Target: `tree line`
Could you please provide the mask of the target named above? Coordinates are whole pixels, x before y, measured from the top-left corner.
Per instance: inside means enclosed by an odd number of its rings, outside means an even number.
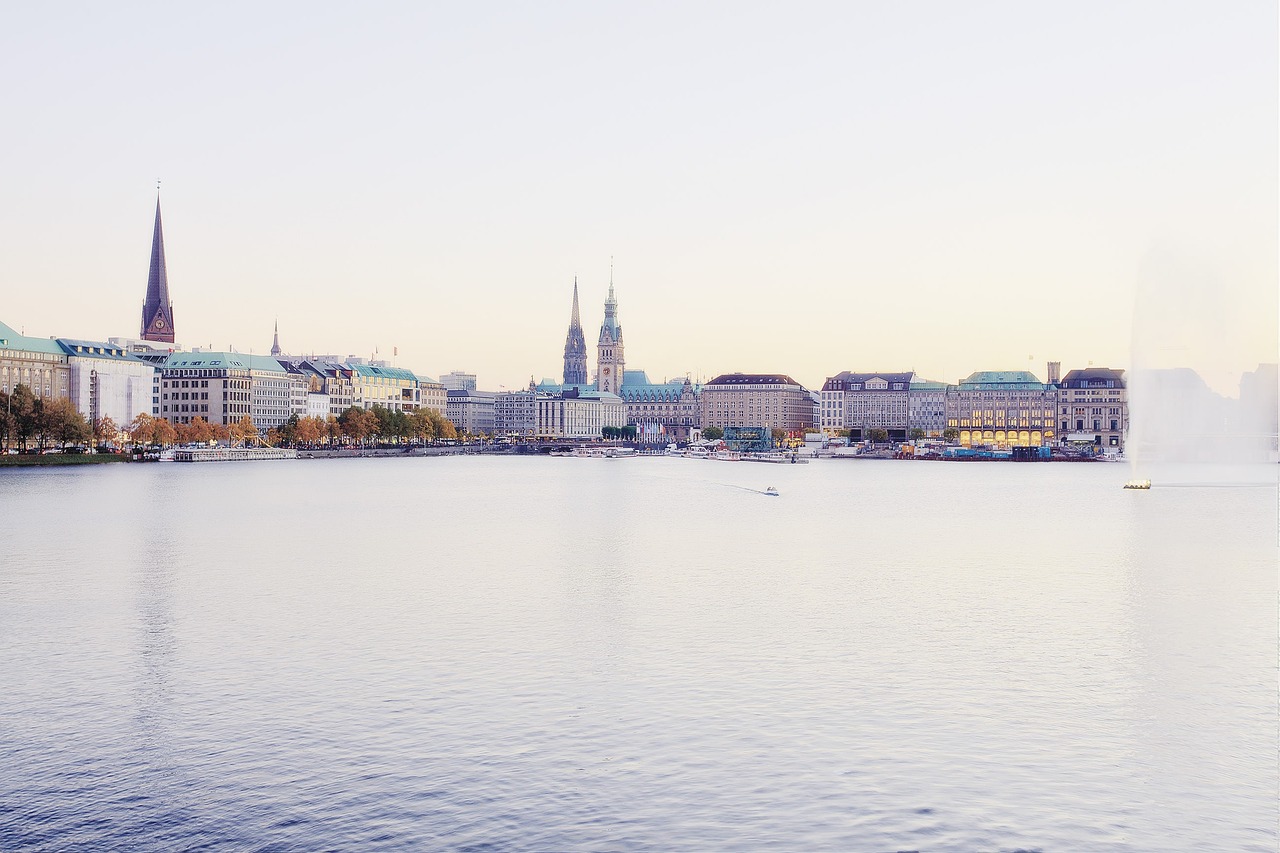
[[[28,386],[19,383],[10,394],[0,391],[0,447],[43,450],[52,446],[87,445],[93,442],[110,448],[123,444],[138,446],[220,442],[277,446],[410,441],[426,442],[458,438],[455,426],[437,411],[422,409],[406,412],[375,405],[369,409],[351,406],[336,417],[292,416],[283,426],[261,433],[248,415],[229,425],[209,422],[198,416],[189,423],[173,424],[144,412],[128,424],[118,425],[108,416],[89,422],[68,399],[44,399],[36,397]]]

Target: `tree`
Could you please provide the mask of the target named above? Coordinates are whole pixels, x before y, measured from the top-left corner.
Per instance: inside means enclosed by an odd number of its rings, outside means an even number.
[[[377,425],[377,420],[376,416],[356,406],[352,406],[345,409],[338,419],[343,434],[357,444],[362,444],[367,437],[373,433]]]
[[[14,433],[19,441],[21,447],[24,451],[29,440],[36,432],[37,427],[36,418],[36,406],[38,402],[28,386],[24,384],[17,384],[14,389],[8,404],[14,420]]]
[[[182,444],[186,444],[193,441],[191,424],[179,422],[174,424],[174,428],[177,443]]]
[[[317,443],[324,432],[325,424],[319,418],[311,417],[305,417],[298,420],[292,431],[292,436],[294,443],[309,444]]]
[[[264,442],[269,446],[275,447],[281,443],[283,437],[281,431],[273,427],[268,429]]]
[[[909,433],[910,440],[917,441],[924,439],[926,434],[922,428],[917,427],[911,429]]]
[[[222,442],[229,442],[230,438],[230,431],[227,425],[220,423],[210,423],[210,434],[211,440]]]
[[[702,429],[702,438],[712,441],[722,439],[725,434],[721,428],[714,426],[709,426]]]
[[[455,425],[436,410],[428,410],[430,419],[434,430],[435,439],[456,439],[458,434]]]
[[[10,410],[10,395],[0,390],[0,449],[8,446],[15,432],[16,420]]]
[[[169,446],[175,443],[177,439],[177,433],[173,426],[168,420],[162,419],[155,419],[151,439],[152,443],[162,446]]]
[[[230,426],[230,437],[233,442],[239,441],[247,446],[250,442],[258,440],[258,431],[250,416],[246,414],[237,422]]]
[[[114,445],[117,439],[119,430],[114,421],[110,416],[104,416],[93,422],[93,438],[100,445]]]
[[[153,440],[156,421],[149,413],[142,412],[138,414],[127,428],[130,440],[134,444],[146,445]]]
[[[949,427],[943,430],[942,435],[944,440],[950,443],[954,443],[958,440],[960,435],[959,430],[953,427]]]
[[[281,442],[286,445],[295,445],[299,440],[297,432],[302,419],[297,413],[293,413],[285,424],[282,425],[278,430]]]
[[[888,441],[888,434],[886,430],[882,428],[874,428],[869,431],[868,436],[869,440],[873,443],[882,443]]]
[[[418,440],[429,443],[435,438],[435,429],[430,410],[420,408],[411,413],[410,420],[411,435]]]
[[[203,417],[199,416],[193,418],[190,424],[190,440],[199,443],[206,444],[213,439],[213,432],[212,425],[207,422]]]

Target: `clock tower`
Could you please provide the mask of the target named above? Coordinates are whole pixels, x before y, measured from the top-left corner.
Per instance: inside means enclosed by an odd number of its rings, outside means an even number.
[[[605,311],[598,342],[598,365],[596,385],[597,390],[620,395],[625,364],[622,329],[617,319],[617,302],[615,297],[611,271],[609,291],[604,307]]]
[[[175,338],[172,306],[169,295],[162,229],[160,203],[157,196],[156,211],[146,297],[142,311],[141,330],[141,340],[173,344]]]

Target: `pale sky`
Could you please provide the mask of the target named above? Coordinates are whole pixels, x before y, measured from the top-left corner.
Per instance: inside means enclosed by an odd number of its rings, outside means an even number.
[[[144,297],[156,178],[162,185],[169,278],[180,343],[265,352],[277,317],[286,351],[367,355],[399,348],[398,364],[435,377],[454,368],[476,373],[487,390],[559,374],[575,273],[592,363],[612,257],[628,364],[658,378],[731,372],[787,372],[813,389],[839,370],[910,370],[951,383],[977,369],[1033,369],[1131,365],[1131,331],[1152,326],[1133,306],[1176,325],[1187,364],[1219,371],[1277,360],[1278,19],[1275,2],[879,3],[267,4],[10,4],[0,36],[3,190],[0,194],[0,320],[36,336],[136,336]]]

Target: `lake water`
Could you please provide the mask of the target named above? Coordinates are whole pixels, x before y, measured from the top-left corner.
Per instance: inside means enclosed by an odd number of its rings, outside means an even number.
[[[0,850],[405,850],[1274,851],[1277,847],[1277,468],[1160,470],[1151,492],[1125,492],[1123,465],[827,461],[791,466],[666,459],[445,458],[120,466],[0,471]]]

